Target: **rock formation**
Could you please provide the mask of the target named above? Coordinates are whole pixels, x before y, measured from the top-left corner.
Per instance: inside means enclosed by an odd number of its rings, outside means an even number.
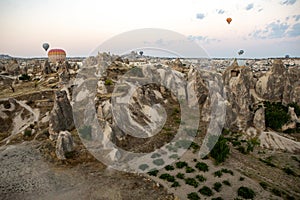
[[[74,147],[74,142],[71,133],[67,131],[60,131],[58,135],[58,137],[56,143],[56,152],[55,150],[58,159],[63,160],[67,159],[66,158],[65,155],[70,152],[73,151]]]
[[[72,108],[68,99],[66,91],[56,91],[55,94],[55,99],[53,108],[50,114],[49,125],[50,140],[51,139],[55,139],[57,135],[60,131],[64,131],[66,130],[71,131],[74,127],[73,115]]]
[[[242,66],[238,66],[236,59],[232,65],[232,66],[228,67],[225,71],[223,75],[226,92],[227,99],[229,104],[228,105],[226,113],[226,128],[227,128],[233,131],[244,131],[250,126],[252,119],[252,115],[249,108],[252,104],[252,101],[250,91],[253,87],[253,83],[252,81],[253,75],[249,67]]]

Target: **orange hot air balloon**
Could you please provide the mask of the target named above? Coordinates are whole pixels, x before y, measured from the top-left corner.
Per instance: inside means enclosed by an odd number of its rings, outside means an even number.
[[[48,58],[50,62],[54,63],[59,62],[63,62],[66,58],[66,52],[64,50],[60,49],[51,49],[48,53]]]
[[[228,24],[230,24],[232,20],[232,18],[227,18],[226,20]]]

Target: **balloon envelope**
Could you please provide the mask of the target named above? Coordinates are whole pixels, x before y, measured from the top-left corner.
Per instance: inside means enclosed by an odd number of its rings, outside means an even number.
[[[49,47],[49,44],[47,43],[45,43],[41,46],[43,47],[45,51],[47,51]]]
[[[227,18],[226,20],[228,24],[230,24],[232,20],[232,18]]]
[[[244,50],[241,50],[237,53],[240,55],[242,55],[244,52]]]

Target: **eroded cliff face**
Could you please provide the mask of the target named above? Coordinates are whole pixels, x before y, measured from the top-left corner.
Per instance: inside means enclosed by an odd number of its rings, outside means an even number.
[[[238,66],[236,59],[232,65],[226,69],[223,75],[224,81],[224,86],[226,90],[228,104],[227,108],[226,119],[226,128],[235,131],[245,131],[248,127],[252,125],[252,120],[253,116],[249,109],[253,103],[250,92],[253,87],[253,76],[252,72],[249,67],[242,66]]]

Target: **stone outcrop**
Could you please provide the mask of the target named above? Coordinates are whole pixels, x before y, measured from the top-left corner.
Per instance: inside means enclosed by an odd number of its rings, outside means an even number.
[[[48,74],[52,73],[52,70],[49,62],[47,61],[49,60],[46,60],[43,66],[43,72],[44,74]]]
[[[285,84],[287,80],[287,70],[284,66],[281,60],[274,60],[271,70],[267,72],[264,76],[260,77],[256,83],[256,85],[255,89],[257,94],[262,98],[268,101],[276,102],[280,102],[282,101],[285,88]]]
[[[8,66],[6,68],[7,73],[10,75],[14,76],[19,75],[20,71],[20,68],[17,60],[15,59],[14,59],[10,61]]]
[[[51,139],[55,139],[57,135],[60,131],[64,131],[66,130],[71,131],[74,127],[73,115],[72,108],[68,99],[66,91],[56,91],[55,94],[55,99],[53,108],[50,114],[49,125],[50,140]]]
[[[263,107],[259,107],[261,108],[257,109],[254,115],[253,122],[254,127],[259,130],[264,131],[266,129],[265,122],[265,109]]]
[[[282,102],[285,104],[296,102],[299,106],[300,104],[300,72],[299,68],[289,68],[287,72],[287,77],[284,83],[284,89]]]
[[[226,69],[223,75],[225,88],[226,92],[226,95],[228,102],[226,113],[226,128],[227,128],[233,131],[244,131],[251,125],[252,121],[252,115],[249,108],[252,104],[251,94],[250,93],[250,89],[253,88],[253,78],[252,80],[253,75],[249,67],[242,66],[238,66],[236,59],[231,66]]]
[[[58,137],[56,143],[56,154],[57,158],[61,160],[65,160],[66,158],[66,153],[72,152],[74,148],[74,142],[71,133],[67,131],[61,131],[60,133],[59,131]]]

